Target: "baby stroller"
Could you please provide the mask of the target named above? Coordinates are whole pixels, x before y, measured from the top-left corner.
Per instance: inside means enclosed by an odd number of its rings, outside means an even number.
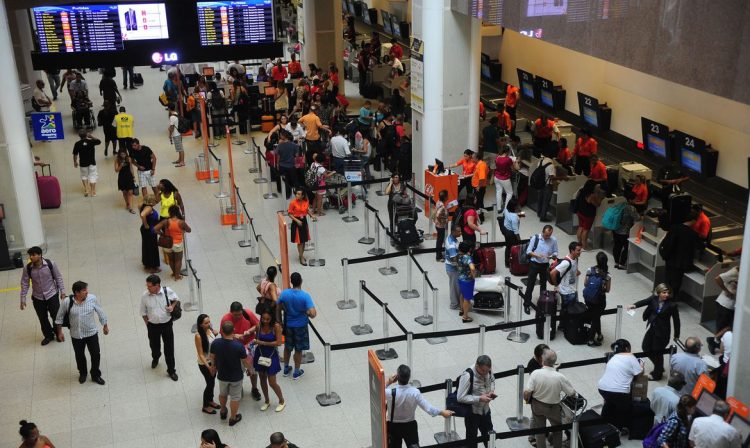
[[[416,224],[418,217],[415,205],[411,198],[406,195],[395,195],[393,205],[393,220],[392,227],[393,231],[392,240],[393,245],[401,249],[420,245],[424,240],[423,231],[416,228]]]
[[[84,129],[91,130],[96,129],[96,121],[93,110],[93,105],[87,96],[85,92],[81,91],[76,94],[72,104],[72,113],[74,125],[74,128],[79,131]]]
[[[345,187],[337,187],[332,189],[328,189],[324,198],[323,208],[327,210],[338,208],[339,214],[345,213],[348,205],[348,201],[352,200],[352,208],[356,207],[356,194],[349,192],[348,188],[344,186]],[[346,177],[337,173],[327,179],[326,183],[331,185],[346,184]]]

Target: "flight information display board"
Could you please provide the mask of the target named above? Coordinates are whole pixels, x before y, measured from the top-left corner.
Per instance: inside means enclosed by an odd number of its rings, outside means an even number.
[[[73,5],[69,6],[34,7],[32,11],[36,28],[40,53],[62,53],[108,51],[114,51],[123,50],[123,44],[118,5]]]
[[[255,44],[259,43],[270,42],[274,41],[273,18],[273,6],[271,0],[237,0],[233,1],[201,1],[197,2],[200,42],[202,46]]]
[[[664,159],[671,160],[672,156],[669,146],[669,129],[667,126],[643,117],[641,118],[644,149],[650,154]]]

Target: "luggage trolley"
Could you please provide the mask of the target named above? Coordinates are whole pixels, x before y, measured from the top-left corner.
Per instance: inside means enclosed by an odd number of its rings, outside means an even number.
[[[327,210],[330,209],[338,209],[340,215],[341,214],[345,213],[348,202],[351,199],[353,208],[357,197],[352,193],[350,193],[347,187],[335,187],[337,188],[328,189],[324,198],[323,208]],[[326,183],[334,185],[337,184],[346,184],[347,180],[346,177],[337,173],[332,175],[327,179]]]

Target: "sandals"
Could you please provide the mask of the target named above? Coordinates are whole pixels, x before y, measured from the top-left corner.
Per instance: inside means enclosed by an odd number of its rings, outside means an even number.
[[[216,409],[220,409],[222,407],[218,404],[214,403],[210,404],[209,403],[209,407]]]
[[[281,403],[283,404],[279,404],[275,409],[275,413],[276,411],[277,413],[283,411],[286,405],[285,403]]]
[[[235,425],[237,423],[242,420],[242,415],[238,413],[234,419],[229,419],[229,421],[228,423],[230,427]]]
[[[220,411],[220,419],[222,420],[227,420],[228,410],[223,410],[225,411]]]
[[[218,412],[214,409],[209,410],[211,411],[207,411],[206,408],[203,408],[202,411],[203,413],[213,415],[217,413]],[[210,406],[209,407],[210,409]]]
[[[464,323],[468,323],[473,322],[473,318],[469,317],[467,318],[463,318],[462,321]]]
[[[306,266],[307,266],[307,263],[305,259],[301,259],[299,260],[301,265]]]

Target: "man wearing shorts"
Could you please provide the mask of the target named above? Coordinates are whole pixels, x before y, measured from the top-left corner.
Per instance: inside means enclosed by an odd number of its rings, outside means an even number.
[[[292,350],[294,350],[294,366],[293,379],[297,380],[304,374],[304,370],[300,369],[302,354],[303,350],[309,350],[309,344],[308,323],[310,318],[316,318],[316,310],[310,294],[301,289],[302,279],[300,273],[294,272],[290,277],[292,288],[284,290],[279,297],[276,309],[277,321],[282,323],[280,311],[284,310],[286,321],[283,376],[288,376],[292,371],[289,361]]]
[[[234,329],[234,339],[240,342],[246,349],[249,357],[249,361],[250,366],[249,370],[252,386],[251,395],[255,401],[260,401],[261,397],[260,393],[257,387],[257,374],[252,367],[253,363],[253,355],[255,351],[255,344],[254,344],[257,326],[261,323],[258,318],[250,309],[243,309],[241,302],[235,301],[230,306],[230,312],[224,315],[221,320],[222,324],[227,321],[232,322]]]
[[[101,141],[93,137],[90,132],[82,131],[79,135],[80,139],[75,145],[73,151],[74,167],[79,168],[82,183],[84,187],[84,196],[96,196],[96,184],[98,177],[97,168],[95,158],[95,147],[101,143]]]
[[[155,173],[156,157],[152,150],[146,146],[142,146],[137,138],[133,138],[130,150],[130,155],[134,162],[138,171],[138,181],[144,197],[148,194],[148,187],[151,187],[154,195],[157,195],[157,183],[154,177]]]
[[[234,326],[230,320],[221,324],[221,337],[214,340],[210,347],[211,364],[209,368],[212,375],[216,374],[219,382],[220,419],[225,420],[227,416],[227,398],[230,399],[229,409],[230,413],[229,426],[233,426],[242,419],[242,415],[238,413],[240,398],[241,400],[243,373],[242,364],[244,364],[248,373],[251,366],[245,347],[234,338]]]
[[[175,104],[169,104],[169,121],[168,132],[170,143],[173,143],[178,156],[178,158],[174,163],[176,167],[185,167],[184,156],[182,137],[178,129],[179,117],[175,109]]]

